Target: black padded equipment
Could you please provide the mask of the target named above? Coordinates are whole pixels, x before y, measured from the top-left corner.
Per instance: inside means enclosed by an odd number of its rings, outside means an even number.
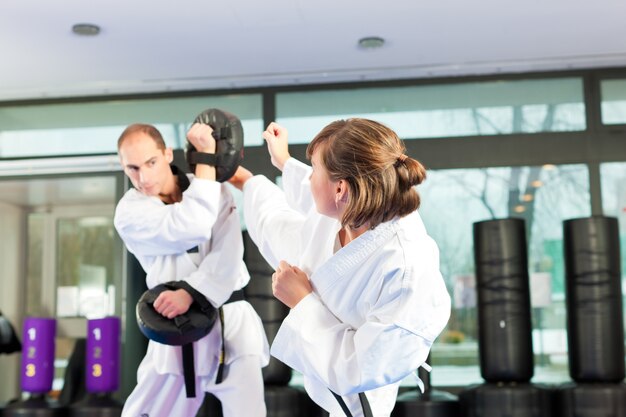
[[[570,376],[575,382],[601,383],[622,381],[626,374],[624,360],[624,333],[622,313],[622,298],[619,231],[618,219],[613,217],[594,216],[592,217],[567,220],[563,223],[564,241],[568,349]]]
[[[0,353],[10,354],[11,353],[17,352],[22,350],[22,346],[12,325],[0,311]]]
[[[198,340],[208,334],[213,326],[218,316],[218,312],[204,296],[184,281],[173,281],[158,285],[143,294],[137,304],[136,310],[137,322],[142,333],[150,339],[162,344],[180,346],[188,344]],[[194,301],[187,312],[169,320],[154,310],[153,303],[162,291],[184,289],[191,295]]]
[[[524,220],[510,218],[478,222],[473,224],[477,291],[480,368],[482,377],[489,382],[527,382],[532,378],[534,365],[532,342],[529,277],[527,262],[527,252]]]
[[[4,409],[2,416],[7,417],[64,417],[68,415],[67,407],[60,407],[53,401],[43,395],[34,395],[26,399],[11,403]]]
[[[232,177],[243,159],[243,130],[241,122],[236,116],[228,112],[218,109],[213,108],[204,111],[195,118],[194,123],[201,123],[209,125],[213,128],[213,136],[216,141],[216,154],[199,153],[191,143],[187,143],[186,158],[191,172],[195,172],[195,168],[196,164],[200,163],[212,165],[216,167],[216,180],[220,182],[226,181]]]
[[[182,346],[183,369],[187,398],[193,398],[196,394],[193,343],[205,336],[210,332],[219,314],[217,309],[199,292],[184,281],[171,281],[157,286],[145,292],[137,303],[136,311],[137,321],[141,332],[150,339],[163,344],[177,346]],[[170,319],[163,316],[154,309],[153,305],[158,296],[164,291],[173,290],[184,289],[191,295],[194,301],[187,312]],[[224,363],[220,362],[220,370],[217,383],[221,382],[221,372]]]
[[[434,390],[423,394],[418,391],[412,390],[399,394],[391,416],[394,417],[411,417],[415,416],[426,417],[457,417],[461,415],[460,412],[459,399],[454,395],[444,391]]]
[[[319,416],[322,411],[310,398],[306,392],[298,387],[285,386],[265,385],[265,400],[267,411],[267,417],[310,417]],[[328,414],[323,415],[328,416]]]
[[[493,384],[489,383],[476,386],[472,386],[460,392],[459,397],[460,409],[465,417],[555,417],[559,415],[553,409],[553,389],[548,386],[544,386],[522,383],[523,384],[513,383]],[[609,416],[604,414],[597,414],[597,416]]]
[[[459,400],[457,396],[447,392],[434,389],[431,385],[430,377],[430,373],[421,366],[418,370],[418,376],[422,381],[424,385],[424,391],[423,393],[416,389],[403,392],[398,395],[394,408],[391,414],[392,417],[410,417],[414,416],[427,417],[458,417],[460,414]],[[430,354],[427,359],[426,363],[430,363]]]
[[[244,260],[251,276],[250,281],[244,290],[246,298],[257,312],[261,319],[269,342],[271,343],[276,335],[282,322],[289,312],[289,308],[276,299],[272,294],[271,277],[274,269],[267,263],[250,237],[247,231],[243,231],[244,251]],[[327,413],[311,400],[307,393],[302,389],[288,385],[292,375],[292,369],[271,355],[269,365],[262,369],[265,386],[265,400],[267,411],[267,417],[328,417]],[[197,417],[213,417],[213,413]]]
[[[68,407],[69,417],[120,417],[122,413],[123,405],[111,397],[111,393],[101,394],[94,394],[90,393],[82,400],[73,404]]]
[[[289,312],[289,308],[275,298],[272,294],[272,286],[271,277],[273,270],[262,256],[247,232],[243,231],[244,251],[244,260],[251,276],[250,280],[245,289],[246,297],[261,318],[269,342],[272,343],[282,322]],[[265,385],[287,385],[292,377],[292,369],[271,355],[269,365],[262,369]]]
[[[626,417],[626,385],[621,383],[588,383],[580,384],[568,383],[555,390],[555,409],[559,410],[558,417],[602,417],[606,416],[615,417]]]

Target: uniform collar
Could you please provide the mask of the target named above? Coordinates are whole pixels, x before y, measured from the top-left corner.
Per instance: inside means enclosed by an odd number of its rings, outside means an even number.
[[[339,278],[352,276],[351,272],[362,266],[366,260],[391,238],[396,233],[397,227],[397,219],[379,224],[374,230],[369,230],[339,250],[318,269],[311,277],[319,294],[321,295],[332,287]]]
[[[186,174],[179,168],[175,165],[170,163],[170,167],[172,172],[177,178],[177,183],[180,188],[182,193],[183,192],[187,190],[187,189],[190,185],[190,181]]]

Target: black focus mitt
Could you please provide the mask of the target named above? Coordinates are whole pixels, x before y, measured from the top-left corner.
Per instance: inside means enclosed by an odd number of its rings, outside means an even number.
[[[228,112],[218,109],[213,108],[204,111],[195,118],[194,123],[201,123],[209,125],[213,130],[213,136],[216,141],[216,154],[199,153],[191,143],[187,142],[186,154],[186,158],[191,172],[195,172],[195,168],[196,164],[200,163],[212,165],[216,167],[216,180],[220,182],[226,181],[232,177],[243,160],[243,130],[241,122],[236,116]]]
[[[150,339],[162,344],[180,346],[197,341],[209,333],[218,316],[218,310],[199,292],[184,281],[173,281],[158,285],[144,293],[140,298],[136,307],[137,322],[142,333]],[[194,301],[187,312],[173,318],[169,319],[156,311],[153,306],[154,302],[161,292],[168,290],[174,291],[180,289],[184,289],[191,295]]]

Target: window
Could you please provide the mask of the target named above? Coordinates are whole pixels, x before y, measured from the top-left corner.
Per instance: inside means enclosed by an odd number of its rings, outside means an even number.
[[[551,79],[512,81],[501,81],[404,87],[324,91],[301,93],[281,93],[276,96],[277,120],[290,131],[290,143],[308,143],[322,127],[334,120],[352,117],[370,118],[389,125],[402,139],[494,135],[562,131],[580,131],[586,129],[582,82],[580,78]]]
[[[626,159],[615,130],[587,124],[586,115],[600,113],[605,125],[626,124],[626,76],[618,80],[602,71],[585,72],[585,80],[604,78],[599,84],[590,81],[584,90],[580,72],[543,78],[489,80],[405,85],[333,87],[329,85],[303,91],[267,88],[267,101],[263,94],[224,94],[215,96],[141,99],[0,107],[0,160],[0,177],[96,172],[119,170],[116,154],[116,140],[127,123],[150,122],[160,129],[168,145],[176,149],[185,147],[185,133],[194,116],[205,108],[223,108],[242,118],[246,146],[259,146],[248,150],[243,165],[270,176],[275,174],[263,145],[264,114],[276,113],[277,120],[290,131],[290,144],[307,144],[328,122],[347,117],[366,117],[386,123],[409,143],[410,155],[424,147],[427,166],[462,168],[431,170],[425,183],[418,187],[423,201],[420,212],[441,253],[441,269],[453,299],[452,318],[433,348],[431,362],[435,366],[431,376],[434,386],[459,386],[483,382],[479,370],[472,223],[509,216],[525,218],[527,229],[535,362],[534,382],[559,383],[569,380],[565,318],[562,221],[591,215],[589,175],[585,164]],[[28,216],[28,268],[27,315],[58,315],[64,332],[56,338],[60,371],[82,324],[89,312],[80,308],[80,292],[97,287],[98,298],[104,306],[109,289],[108,269],[104,285],[98,256],[105,254],[84,253],[79,260],[60,259],[59,251],[70,254],[77,241],[94,232],[104,239],[117,195],[110,198],[108,211],[60,212],[40,203]],[[626,161],[600,164],[603,210],[606,215],[619,217],[623,272],[626,279]],[[493,151],[466,154],[462,151],[476,143]],[[49,194],[48,185],[28,194],[33,200]],[[602,109],[585,110],[600,95]],[[242,193],[231,187],[237,205],[242,208]],[[59,296],[75,301],[76,306],[55,303]],[[275,96],[276,109],[262,108]],[[115,287],[115,298],[121,300],[124,289]],[[302,156],[303,146],[294,147],[294,156]],[[413,378],[407,378],[403,385],[415,387]],[[546,160],[563,164],[541,166]],[[126,325],[134,325],[131,317],[124,318]],[[296,374],[291,384],[302,384]],[[462,158],[449,158],[448,151]]]
[[[117,138],[128,124],[138,122],[154,124],[161,131],[168,146],[178,149],[185,147],[185,133],[196,115],[208,108],[219,108],[237,115],[242,121],[246,146],[262,145],[261,133],[264,129],[263,125],[260,95],[231,95],[225,96],[161,99],[154,99],[39,105],[0,108],[0,158],[20,158],[25,157],[117,153]]]
[[[535,382],[560,382],[568,379],[564,290],[564,277],[562,235],[562,220],[590,215],[590,200],[587,168],[583,165],[560,165],[562,166],[489,168],[430,171],[427,180],[417,188],[423,198],[420,212],[429,233],[439,245],[442,271],[453,300],[452,316],[447,327],[434,346],[431,360],[436,370],[432,374],[433,385],[448,386],[483,382],[478,367],[477,320],[474,271],[472,226],[474,222],[497,218],[516,217],[525,219],[527,229],[529,270],[531,290],[535,363]]]
[[[617,79],[615,80],[604,80],[600,82],[602,123],[609,125],[616,124],[622,124],[626,123],[626,79]]]
[[[115,234],[112,215],[88,215],[79,217],[61,218],[57,219],[57,251],[56,274],[57,288],[56,317],[75,317],[100,318],[115,314],[115,292],[116,288],[115,271],[116,259],[119,255],[113,241]]]
[[[25,316],[53,318],[57,319],[54,390],[61,389],[65,370],[76,339],[85,337],[87,319],[104,317],[110,315],[120,316],[122,309],[122,250],[113,225],[113,218],[116,183],[115,177],[93,177],[78,178],[36,179],[2,183],[2,188],[20,190],[20,204],[27,208],[26,292]]]
[[[626,292],[626,283],[623,282],[626,277],[626,162],[617,162],[615,163],[604,163],[600,165],[601,178],[602,200],[604,215],[618,218],[619,222],[620,232],[621,268],[623,280],[622,289]]]

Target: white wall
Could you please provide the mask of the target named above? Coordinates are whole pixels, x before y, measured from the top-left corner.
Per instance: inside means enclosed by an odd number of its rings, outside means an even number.
[[[13,325],[21,340],[22,319],[24,299],[23,294],[25,275],[26,214],[22,208],[0,202],[0,229],[1,233],[0,244],[0,310]],[[19,396],[21,391],[20,386],[20,373],[21,353],[0,354],[0,369],[2,369],[2,383],[0,383],[0,403],[5,403]]]

